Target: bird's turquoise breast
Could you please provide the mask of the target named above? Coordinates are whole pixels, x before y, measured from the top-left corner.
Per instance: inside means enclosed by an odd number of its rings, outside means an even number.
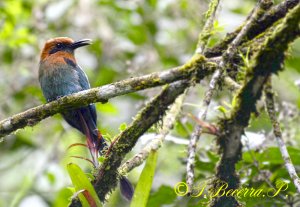
[[[51,69],[50,68],[42,64],[40,65],[39,78],[39,79],[43,93],[48,102],[56,99],[60,97],[74,93],[83,90],[79,83],[79,76],[77,71],[71,68],[67,65],[57,65]],[[47,70],[44,70],[44,67],[47,67]]]

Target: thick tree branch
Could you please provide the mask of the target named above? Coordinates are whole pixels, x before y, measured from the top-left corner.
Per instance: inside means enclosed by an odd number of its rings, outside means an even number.
[[[138,153],[130,159],[125,162],[120,168],[119,171],[121,174],[125,174],[129,172],[136,167],[140,165],[146,160],[149,155],[151,151],[157,151],[162,145],[165,139],[165,138],[169,133],[173,126],[174,122],[175,122],[177,117],[181,110],[182,106],[185,97],[186,91],[185,93],[179,96],[172,105],[170,109],[164,117],[162,123],[163,121],[163,125],[156,136]]]
[[[96,179],[93,181],[93,185],[100,199],[103,201],[105,200],[105,196],[116,187],[118,178],[118,169],[122,161],[127,153],[133,148],[139,137],[143,134],[155,123],[161,119],[170,104],[172,104],[178,96],[184,92],[186,88],[190,85],[190,81],[186,80],[182,80],[166,86],[161,92],[161,93],[151,100],[136,116],[131,124],[122,132],[115,138],[115,141],[109,153],[101,166],[97,171],[95,175]],[[80,207],[82,206],[78,199],[73,199],[69,207]]]
[[[134,146],[139,137],[144,133],[155,123],[160,120],[170,104],[172,104],[179,95],[184,92],[186,88],[190,85],[191,80],[182,80],[166,86],[158,96],[157,96],[142,109],[136,116],[131,124],[121,133],[117,136],[114,143],[111,147],[110,151],[100,168],[95,175],[96,178],[93,183],[95,189],[100,199],[104,201],[107,194],[117,185],[118,169],[125,156]],[[193,59],[179,69],[186,71],[188,67],[194,74],[188,76],[195,77],[200,80],[210,73],[203,73],[204,68],[206,64],[206,60],[200,55],[195,55]],[[81,206],[77,199],[73,199],[69,207],[74,207]],[[199,71],[202,71],[200,74]]]
[[[121,81],[103,86],[87,90],[57,99],[58,100],[32,108],[1,121],[0,122],[0,137],[5,136],[17,130],[25,127],[34,125],[46,118],[67,109],[74,108],[96,102],[100,102],[105,103],[111,98],[133,92],[139,91],[147,88],[159,86],[179,80],[188,79],[195,74],[200,78],[208,75],[211,71],[215,64],[206,60],[202,55],[195,55],[192,59],[183,66],[175,68],[162,72],[153,73],[139,77],[132,78]],[[205,65],[203,68],[198,67],[200,63]]]
[[[206,116],[210,102],[212,98],[213,93],[215,90],[217,85],[226,69],[231,67],[231,63],[234,56],[237,52],[237,49],[240,44],[249,31],[253,26],[253,22],[260,18],[266,9],[270,8],[272,4],[270,0],[261,0],[253,10],[247,20],[244,26],[234,39],[230,44],[227,49],[223,54],[220,61],[218,69],[214,73],[209,85],[209,89],[206,92],[205,97],[202,104],[202,110],[198,116],[202,121],[206,121]],[[198,124],[191,136],[188,151],[187,167],[186,168],[187,172],[187,176],[186,180],[189,192],[192,193],[194,177],[194,166],[197,143],[202,133],[202,127]]]
[[[270,27],[276,22],[287,14],[289,10],[293,8],[299,4],[299,0],[287,0],[273,7],[268,11],[260,18],[256,21],[255,26],[253,26],[242,41],[241,43],[251,40],[258,35],[262,33],[268,28]],[[207,48],[205,51],[204,55],[207,57],[214,57],[221,56],[223,52],[227,49],[228,45],[232,42],[239,33],[243,27],[243,25],[242,25],[233,32],[228,34],[227,34],[224,40],[223,40],[212,48]]]
[[[105,199],[105,195],[113,189],[116,185],[118,173],[117,169],[118,169],[124,157],[134,146],[139,137],[144,133],[155,123],[160,119],[167,109],[169,105],[173,103],[178,96],[189,86],[189,81],[180,81],[164,88],[162,92],[149,103],[147,105],[134,119],[131,125],[119,135],[117,137],[117,142],[113,146],[111,152],[106,159],[102,165],[97,176],[95,181],[94,186],[100,199],[103,200]]]
[[[289,43],[296,39],[300,33],[299,23],[300,19],[300,5],[298,5],[287,14],[284,20],[273,32],[271,36],[267,38],[258,51],[253,57],[250,67],[247,71],[244,83],[235,98],[235,105],[234,105],[229,118],[225,118],[220,121],[220,125],[221,133],[218,137],[218,141],[222,155],[221,160],[217,168],[217,180],[222,180],[228,184],[227,190],[238,188],[239,180],[235,172],[235,165],[241,157],[241,151],[242,145],[240,139],[245,127],[247,127],[250,117],[251,112],[255,112],[255,102],[261,97],[262,89],[266,81],[272,73],[277,73],[282,67],[284,59],[284,52],[287,50]],[[227,197],[223,196],[213,200],[212,206],[237,206],[239,205],[237,201],[234,197]],[[218,189],[219,182],[214,182],[214,189]]]
[[[233,77],[235,80],[238,72],[238,69],[235,63],[235,57],[237,56],[238,50],[242,43],[251,31],[252,29],[257,27],[256,23],[265,13],[272,5],[272,0],[258,0],[257,4],[256,5],[251,12],[247,18],[242,28],[236,36],[228,46],[226,51],[223,53],[222,58],[220,63],[220,67],[226,69],[226,72],[229,77]]]

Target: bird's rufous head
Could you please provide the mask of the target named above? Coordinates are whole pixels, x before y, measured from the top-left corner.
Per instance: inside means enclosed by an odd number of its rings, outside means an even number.
[[[52,55],[56,55],[63,54],[74,57],[74,50],[80,47],[85,46],[91,44],[91,40],[89,39],[83,39],[78,41],[74,41],[73,39],[66,37],[55,37],[57,38],[50,39],[46,42],[42,51],[41,56],[41,61],[45,60],[48,57]]]

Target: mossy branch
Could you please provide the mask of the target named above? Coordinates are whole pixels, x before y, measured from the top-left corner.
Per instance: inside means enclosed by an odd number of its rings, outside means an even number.
[[[153,151],[157,151],[162,145],[165,139],[165,138],[173,127],[174,123],[179,115],[182,108],[183,102],[186,96],[186,90],[183,94],[178,97],[172,105],[164,117],[162,123],[163,123],[162,127],[158,130],[158,134],[138,153],[134,155],[131,159],[127,160],[119,169],[120,174],[125,174],[129,172],[136,167],[142,164],[148,157],[152,150]]]
[[[8,118],[0,122],[0,138],[26,126],[33,126],[43,119],[65,110],[82,106],[97,102],[106,102],[111,98],[133,92],[153,87],[169,84],[164,88],[162,92],[143,108],[138,114],[130,126],[116,137],[116,141],[100,169],[98,169],[94,186],[99,196],[103,202],[105,196],[117,185],[118,169],[124,157],[133,147],[140,136],[144,133],[155,123],[160,120],[170,104],[190,85],[191,79],[195,77],[200,80],[213,72],[217,68],[217,74],[222,74],[225,68],[224,64],[217,65],[198,53],[189,62],[182,66],[169,70],[129,79],[84,91],[64,97],[50,103],[39,106]],[[246,32],[242,32],[245,25],[243,25],[234,32],[230,34],[218,45],[204,52],[205,57],[214,57],[223,55],[233,41],[234,48],[239,46],[244,42],[249,41],[269,28],[280,19],[285,18],[283,22],[274,30],[270,36],[265,38],[265,42],[255,51],[257,51],[252,57],[252,62],[246,74],[244,82],[241,86],[235,85],[238,90],[230,117],[220,120],[220,134],[218,138],[222,158],[218,166],[216,175],[217,179],[227,182],[231,189],[237,188],[239,184],[239,180],[235,172],[235,165],[240,158],[242,146],[240,140],[241,135],[248,124],[251,112],[255,112],[255,103],[260,98],[262,89],[266,81],[271,74],[279,71],[284,60],[284,52],[288,48],[288,44],[299,36],[299,19],[300,17],[299,0],[288,0],[269,10],[266,14],[260,13],[251,26],[247,28]],[[212,206],[238,205],[238,202],[233,197],[221,197],[213,199]],[[70,206],[82,206],[75,199]],[[204,35],[204,46],[209,37]],[[287,10],[294,9],[287,14]],[[211,16],[215,16],[215,9]],[[234,43],[235,39],[240,41]],[[240,38],[238,34],[243,34]]]
[[[158,96],[157,96],[142,109],[136,116],[131,124],[121,133],[114,139],[116,140],[111,147],[110,151],[105,160],[96,174],[96,178],[93,184],[100,199],[103,201],[105,200],[105,196],[117,185],[118,171],[119,166],[120,167],[121,163],[125,156],[134,146],[139,137],[143,134],[155,123],[159,121],[167,109],[169,105],[173,103],[178,96],[184,92],[186,88],[190,85],[191,80],[181,80],[166,86]],[[194,68],[193,72],[197,73],[196,77],[200,80],[206,76],[202,72],[198,74],[198,70],[203,70],[205,65],[206,61],[201,55],[195,55],[188,63],[182,66],[181,70],[185,70],[188,68]],[[69,206],[72,207],[81,206],[75,198]]]
[[[257,20],[253,26],[249,31],[241,43],[251,40],[258,35],[262,33],[276,22],[284,17],[288,12],[290,10],[297,6],[299,4],[299,0],[287,0],[273,7]],[[210,57],[214,57],[221,56],[223,52],[227,49],[228,45],[233,41],[243,28],[243,25],[239,26],[235,31],[228,34],[226,36],[222,41],[213,47],[211,48],[207,48],[205,51],[204,55],[209,58]]]
[[[208,42],[213,32],[213,24],[216,18],[216,14],[220,4],[220,0],[212,0],[209,5],[209,8],[205,15],[206,19],[205,25],[199,35],[198,39],[197,48],[195,53],[200,54],[204,53]],[[187,153],[186,176],[186,182],[189,190],[188,195],[192,192],[194,180],[194,168],[196,152],[197,144],[198,141],[202,132],[202,127],[197,125],[190,137],[188,149]],[[205,120],[209,105],[212,98],[212,95],[219,78],[221,74],[221,70],[217,69],[214,73],[212,80],[210,81],[209,88],[206,94],[202,104],[203,109],[198,116],[200,119]]]
[[[219,7],[220,1],[221,0],[212,0],[209,5],[209,8],[205,15],[206,21],[204,26],[202,30],[199,35],[198,40],[197,46],[196,53],[201,54],[203,54],[203,52],[208,42],[208,41],[212,34],[214,26],[214,24],[213,24],[216,18],[216,14]]]
[[[28,126],[32,126],[44,119],[55,114],[63,111],[67,109],[75,108],[81,106],[87,105],[91,103],[99,102],[106,103],[109,99],[129,93],[138,91],[153,87],[159,86],[179,80],[188,79],[195,74],[201,79],[211,73],[215,64],[210,62],[200,55],[195,55],[192,59],[182,66],[162,72],[158,72],[138,77],[127,79],[99,87],[83,91],[59,98],[55,101],[32,108],[3,120],[0,123],[0,137],[3,137],[17,130]],[[200,63],[205,67],[198,67]]]
[[[255,105],[256,101],[261,97],[263,86],[271,74],[276,73],[282,68],[284,57],[284,52],[287,50],[289,43],[296,39],[300,34],[299,22],[300,20],[300,5],[298,5],[287,14],[283,22],[274,30],[272,35],[263,43],[256,54],[254,54],[250,67],[247,72],[244,82],[241,88],[235,98],[235,102],[230,117],[222,119],[220,122],[220,126],[221,132],[218,141],[222,155],[221,160],[217,168],[216,179],[224,181],[228,184],[228,189],[234,189],[238,188],[239,180],[235,172],[235,165],[240,159],[242,146],[240,138],[248,124],[250,118],[250,114],[256,110]],[[221,197],[213,199],[212,206],[218,206],[222,205],[235,206],[239,205],[237,201],[234,197]],[[217,189],[220,182],[214,182],[214,188]]]
[[[168,108],[169,105],[173,103],[178,96],[183,93],[185,89],[189,86],[191,81],[190,80],[186,81],[181,81],[177,82],[165,87],[163,91],[149,103],[147,105],[135,118],[131,125],[119,135],[116,137],[117,141],[114,145],[108,157],[104,162],[101,167],[98,174],[94,185],[101,200],[105,200],[105,195],[113,188],[116,186],[117,171],[124,157],[134,146],[138,138],[149,129],[152,125],[158,121]],[[203,69],[203,60],[198,59],[196,66]],[[204,77],[197,75],[197,77],[201,79]],[[196,55],[197,58],[200,55]]]
[[[94,180],[93,185],[101,201],[105,201],[105,196],[115,188],[117,184],[119,174],[118,173],[118,169],[120,166],[122,161],[127,153],[133,148],[139,137],[143,134],[155,123],[159,121],[164,114],[170,104],[172,104],[180,94],[182,94],[189,85],[190,81],[186,80],[182,80],[171,84],[164,87],[160,94],[158,95],[143,108],[136,116],[131,124],[122,132],[115,138],[115,141],[109,153],[101,166],[97,171],[95,175],[96,179]],[[69,207],[80,207],[82,206],[77,198],[71,201]]]
[[[169,105],[173,103],[178,96],[183,93],[185,89],[189,86],[189,81],[181,81],[165,87],[161,93],[150,102],[144,108],[141,112],[139,112],[130,126],[120,134],[116,137],[117,141],[113,146],[111,152],[105,160],[100,169],[95,181],[94,185],[101,200],[105,200],[105,195],[111,191],[116,185],[117,178],[118,174],[118,169],[122,161],[125,156],[134,146],[139,137],[144,133],[155,123],[160,120],[163,115],[168,108]]]

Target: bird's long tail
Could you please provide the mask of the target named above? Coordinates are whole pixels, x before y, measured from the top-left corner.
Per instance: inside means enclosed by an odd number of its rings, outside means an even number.
[[[133,187],[131,183],[125,176],[121,176],[120,179],[120,189],[122,194],[126,199],[130,201],[132,199],[134,192],[134,191]]]
[[[106,145],[106,144],[102,135],[98,129],[97,128],[93,129],[90,128],[92,127],[89,127],[87,122],[85,120],[81,112],[79,112],[79,114],[80,120],[82,125],[87,139],[87,143],[89,150],[91,154],[92,160],[94,164],[95,167],[98,167],[99,164],[98,159],[98,154]]]
[[[101,152],[106,145],[107,147],[107,145],[102,135],[98,129],[96,128],[91,130],[84,118],[81,112],[79,112],[79,114],[80,120],[87,138],[87,144],[92,157],[92,161],[93,161],[95,167],[99,166],[98,158],[99,152],[101,155]],[[128,179],[124,176],[120,176],[120,189],[122,194],[127,200],[131,200],[133,196],[134,192],[133,186],[132,185]]]

